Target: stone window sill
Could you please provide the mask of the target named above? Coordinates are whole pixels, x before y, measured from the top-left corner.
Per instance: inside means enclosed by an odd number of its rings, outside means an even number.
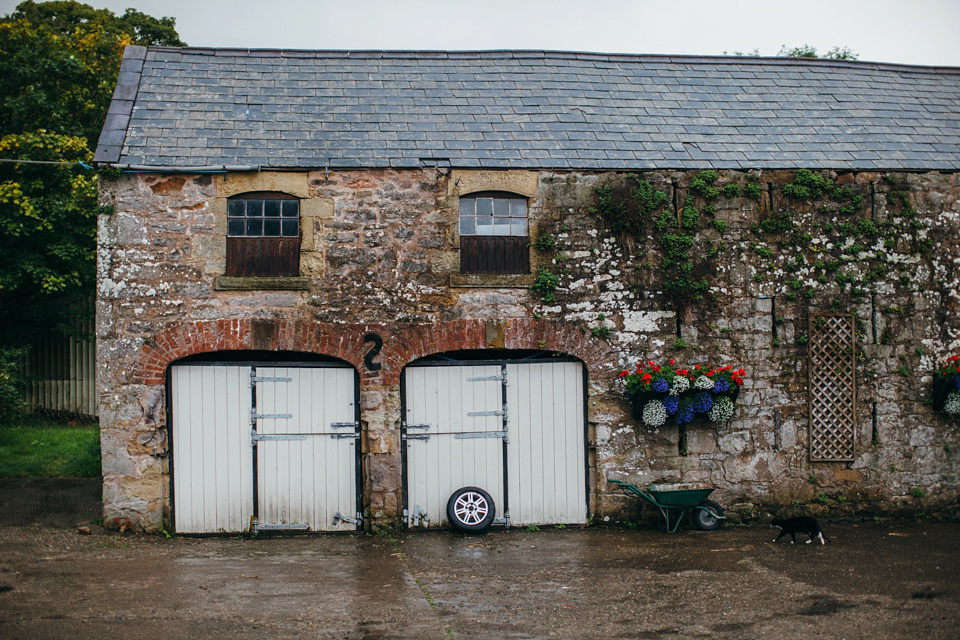
[[[216,278],[215,289],[221,291],[278,290],[291,291],[308,290],[310,286],[310,277],[238,277],[220,276]]]
[[[534,274],[450,274],[450,286],[462,288],[529,288],[534,282]]]

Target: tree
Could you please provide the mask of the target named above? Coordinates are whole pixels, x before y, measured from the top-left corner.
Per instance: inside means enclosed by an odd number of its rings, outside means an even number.
[[[801,46],[792,48],[788,48],[783,44],[777,56],[781,57],[820,58],[843,60],[858,60],[859,54],[846,47],[834,47],[822,55],[818,55],[816,48],[807,44]]]
[[[0,310],[0,350],[28,345],[35,331],[73,327],[68,311],[70,303],[94,295],[97,200],[96,175],[88,166],[112,96],[124,47],[130,44],[181,45],[173,18],[154,18],[130,8],[121,16],[72,1],[38,2],[23,1],[12,14],[0,19]]]

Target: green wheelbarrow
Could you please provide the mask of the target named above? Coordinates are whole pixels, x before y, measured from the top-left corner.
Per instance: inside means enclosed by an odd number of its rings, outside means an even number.
[[[700,530],[707,531],[717,530],[725,518],[723,508],[717,503],[706,498],[716,489],[702,484],[669,484],[651,485],[643,488],[618,480],[608,479],[608,483],[619,485],[626,493],[636,495],[659,509],[665,520],[667,532],[672,534],[677,530],[682,519],[689,514],[695,527]]]

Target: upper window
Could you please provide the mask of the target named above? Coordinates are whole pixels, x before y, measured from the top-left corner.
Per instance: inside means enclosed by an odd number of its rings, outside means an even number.
[[[299,276],[300,225],[300,213],[299,200],[287,194],[274,192],[256,192],[231,197],[227,202],[227,245],[226,276]]]
[[[460,198],[459,224],[460,238],[460,273],[516,274],[529,272],[529,247],[527,209],[527,198],[502,192],[480,192]]]

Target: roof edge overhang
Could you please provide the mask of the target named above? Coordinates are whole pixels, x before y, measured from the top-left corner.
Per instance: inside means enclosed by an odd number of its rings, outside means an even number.
[[[708,63],[714,64],[761,65],[780,64],[784,65],[837,67],[953,74],[960,74],[960,66],[914,65],[910,64],[824,58],[794,58],[770,56],[710,56],[690,54],[656,54],[610,53],[554,50],[501,49],[479,50],[391,50],[363,49],[355,50],[321,49],[317,50],[297,49],[186,47],[151,46],[150,51],[179,53],[197,55],[299,58],[313,59],[320,58],[345,59],[394,58],[453,59],[575,59],[595,61],[626,62],[641,62],[645,61],[684,64]]]

